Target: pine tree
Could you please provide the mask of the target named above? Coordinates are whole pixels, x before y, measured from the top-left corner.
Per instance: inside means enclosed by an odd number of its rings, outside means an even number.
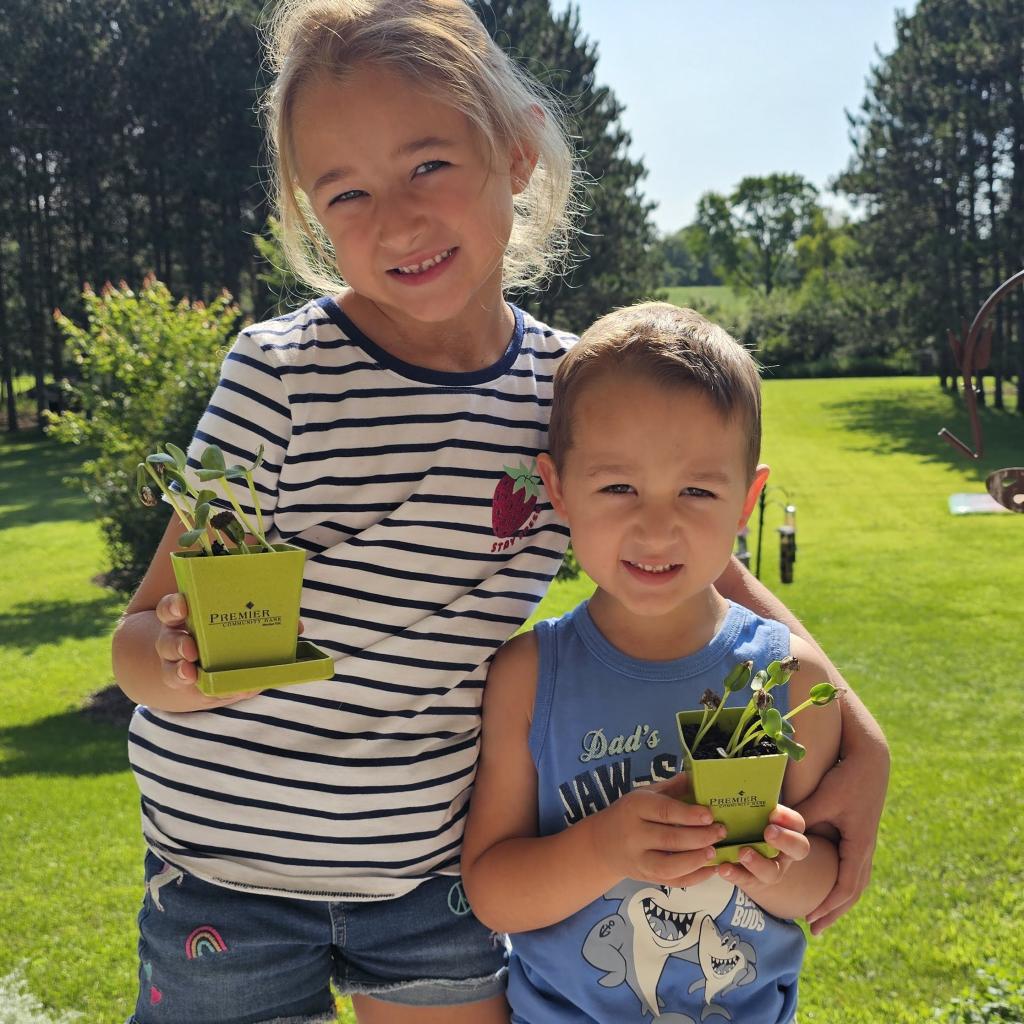
[[[654,295],[661,282],[663,259],[650,215],[654,204],[645,199],[639,187],[647,172],[642,162],[629,157],[630,136],[619,121],[624,110],[609,87],[597,84],[598,47],[581,35],[578,10],[572,6],[556,17],[547,0],[475,0],[476,11],[496,42],[558,96],[568,110],[571,132],[578,140],[580,162],[590,181],[585,198],[588,209],[574,246],[575,266],[567,275],[551,282],[540,291],[514,297],[543,321],[578,331],[612,308]]]

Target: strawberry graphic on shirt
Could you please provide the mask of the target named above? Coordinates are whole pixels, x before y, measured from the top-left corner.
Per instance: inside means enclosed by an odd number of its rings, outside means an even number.
[[[517,532],[529,519],[538,501],[541,479],[536,474],[536,460],[532,460],[529,469],[520,462],[515,468],[504,466],[505,473],[495,489],[492,500],[492,525],[494,534],[501,539],[515,536]]]

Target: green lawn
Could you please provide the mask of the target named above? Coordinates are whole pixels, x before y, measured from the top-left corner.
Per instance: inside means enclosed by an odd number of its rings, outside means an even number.
[[[810,947],[802,990],[800,1024],[919,1024],[975,980],[974,970],[993,959],[1020,985],[1019,931],[1024,909],[1019,807],[1024,782],[1019,737],[1002,723],[1020,717],[1021,609],[1024,605],[1024,516],[950,517],[945,503],[950,492],[980,490],[987,469],[1024,463],[1024,418],[987,411],[984,418],[990,455],[979,466],[966,463],[934,435],[943,424],[968,437],[966,419],[930,379],[773,380],[765,385],[765,460],[773,465],[771,498],[798,506],[799,556],[793,585],[778,586],[775,528],[781,520],[781,505],[770,503],[766,514],[763,577],[806,622],[885,726],[894,752],[893,780],[871,887],[856,909]],[[127,1016],[134,985],[134,917],[142,891],[136,790],[127,770],[123,731],[88,720],[79,711],[86,695],[110,681],[108,635],[121,605],[89,580],[105,566],[88,502],[61,483],[78,459],[44,440],[0,441],[0,772],[3,776],[0,806],[0,1010],[4,976],[17,969],[55,1021],[62,1010],[81,1010],[87,1024],[112,1024]],[[585,580],[552,588],[540,614],[557,614],[586,594]]]
[[[735,330],[745,314],[749,303],[748,296],[736,292],[728,286],[678,286],[664,289],[668,296],[668,301],[676,305],[693,308],[713,320],[719,320],[729,328]]]

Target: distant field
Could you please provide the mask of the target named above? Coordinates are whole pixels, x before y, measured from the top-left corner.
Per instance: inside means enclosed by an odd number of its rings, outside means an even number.
[[[718,316],[724,319],[741,317],[747,310],[748,302],[746,296],[735,292],[728,286],[682,286],[663,289],[668,295],[668,301],[680,306],[693,308],[700,312],[713,317]]]

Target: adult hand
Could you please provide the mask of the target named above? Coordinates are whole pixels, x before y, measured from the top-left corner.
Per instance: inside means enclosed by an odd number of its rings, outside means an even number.
[[[818,907],[806,916],[813,934],[820,934],[853,907],[870,881],[873,854],[889,776],[889,757],[883,741],[881,749],[876,746],[847,751],[844,757],[824,775],[814,792],[796,808],[806,821],[808,829],[826,835],[833,829],[838,833],[839,871],[835,886]]]

